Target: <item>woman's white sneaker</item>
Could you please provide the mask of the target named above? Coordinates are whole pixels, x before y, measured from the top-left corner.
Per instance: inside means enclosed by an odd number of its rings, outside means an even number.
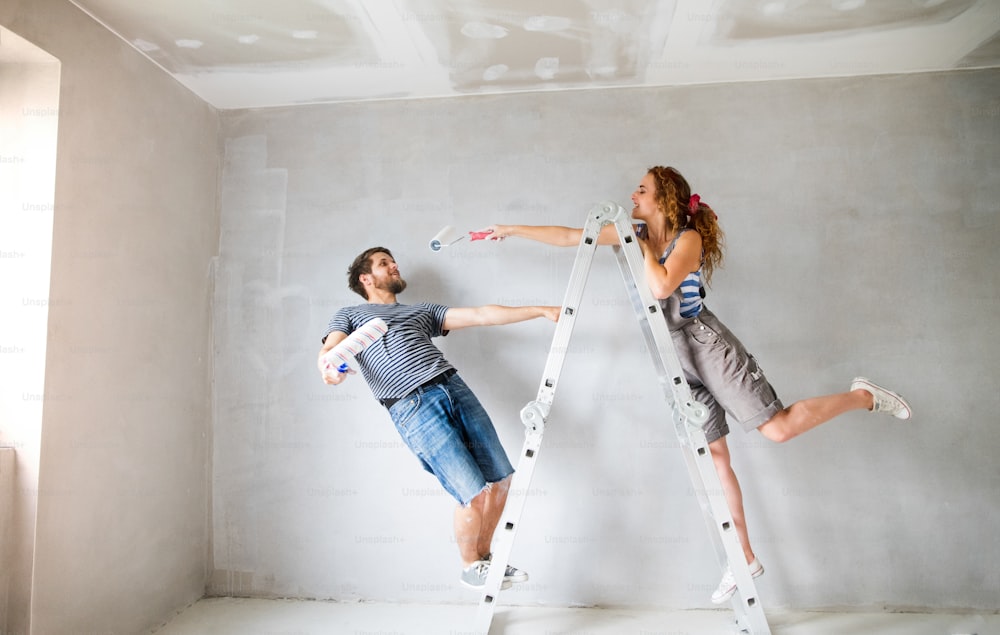
[[[730,599],[736,591],[737,587],[731,568],[727,566],[719,585],[711,597],[711,601],[716,604],[722,603]],[[764,568],[756,557],[748,564],[752,578],[757,578],[764,573]]]
[[[851,384],[851,391],[862,389],[873,395],[873,407],[870,412],[890,414],[898,419],[909,419],[911,415],[911,410],[908,404],[901,396],[878,385],[864,377],[856,377]]]

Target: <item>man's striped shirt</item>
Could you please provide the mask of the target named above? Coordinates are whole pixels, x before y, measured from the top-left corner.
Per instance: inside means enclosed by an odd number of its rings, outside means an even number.
[[[373,318],[380,318],[386,322],[388,330],[385,336],[367,347],[356,358],[363,375],[376,399],[402,398],[428,380],[453,367],[432,342],[430,338],[447,335],[443,328],[445,315],[449,307],[437,304],[423,303],[413,305],[369,303],[341,308],[331,319],[323,339],[333,331],[349,334]]]

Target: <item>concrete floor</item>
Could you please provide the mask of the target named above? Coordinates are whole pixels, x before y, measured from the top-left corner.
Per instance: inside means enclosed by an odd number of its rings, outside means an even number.
[[[457,635],[471,632],[478,605],[433,605],[323,602],[226,598],[200,600],[155,633],[160,635]],[[721,610],[661,611],[655,610],[497,606],[491,634],[515,635],[708,635],[733,633],[733,613]],[[937,614],[779,612],[767,612],[771,631],[778,635],[1000,635],[1000,615],[959,615]]]

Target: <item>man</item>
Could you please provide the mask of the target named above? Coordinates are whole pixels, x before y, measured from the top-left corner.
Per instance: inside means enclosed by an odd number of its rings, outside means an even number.
[[[508,324],[544,317],[557,322],[560,311],[559,306],[532,306],[512,307],[493,305],[459,308],[427,303],[402,306],[396,298],[407,286],[389,249],[373,246],[359,255],[348,269],[349,287],[364,298],[368,303],[340,309],[329,322],[318,364],[325,384],[340,385],[353,370],[329,369],[321,358],[352,332],[373,318],[381,318],[388,326],[388,333],[355,356],[362,372],[375,397],[386,407],[401,437],[422,464],[459,503],[454,516],[454,530],[463,565],[460,581],[470,588],[483,589],[489,570],[491,540],[505,503],[513,470],[486,410],[430,339],[464,327]],[[507,566],[504,585],[528,580],[526,572]]]

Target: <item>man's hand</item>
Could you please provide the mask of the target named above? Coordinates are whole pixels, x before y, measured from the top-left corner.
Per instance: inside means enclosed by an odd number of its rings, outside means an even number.
[[[340,370],[339,368],[330,368],[322,371],[322,378],[325,384],[332,385],[337,385],[343,382],[351,374],[356,374],[356,371],[348,367],[344,370]]]
[[[317,365],[319,371],[324,382],[329,385],[336,385],[341,383],[346,379],[349,374],[357,373],[344,362],[337,365],[333,365],[326,359],[326,355],[338,344],[347,338],[347,334],[335,331],[328,334],[318,356]]]
[[[542,306],[543,317],[544,317],[554,322],[558,322],[561,314],[562,308],[561,306]]]

